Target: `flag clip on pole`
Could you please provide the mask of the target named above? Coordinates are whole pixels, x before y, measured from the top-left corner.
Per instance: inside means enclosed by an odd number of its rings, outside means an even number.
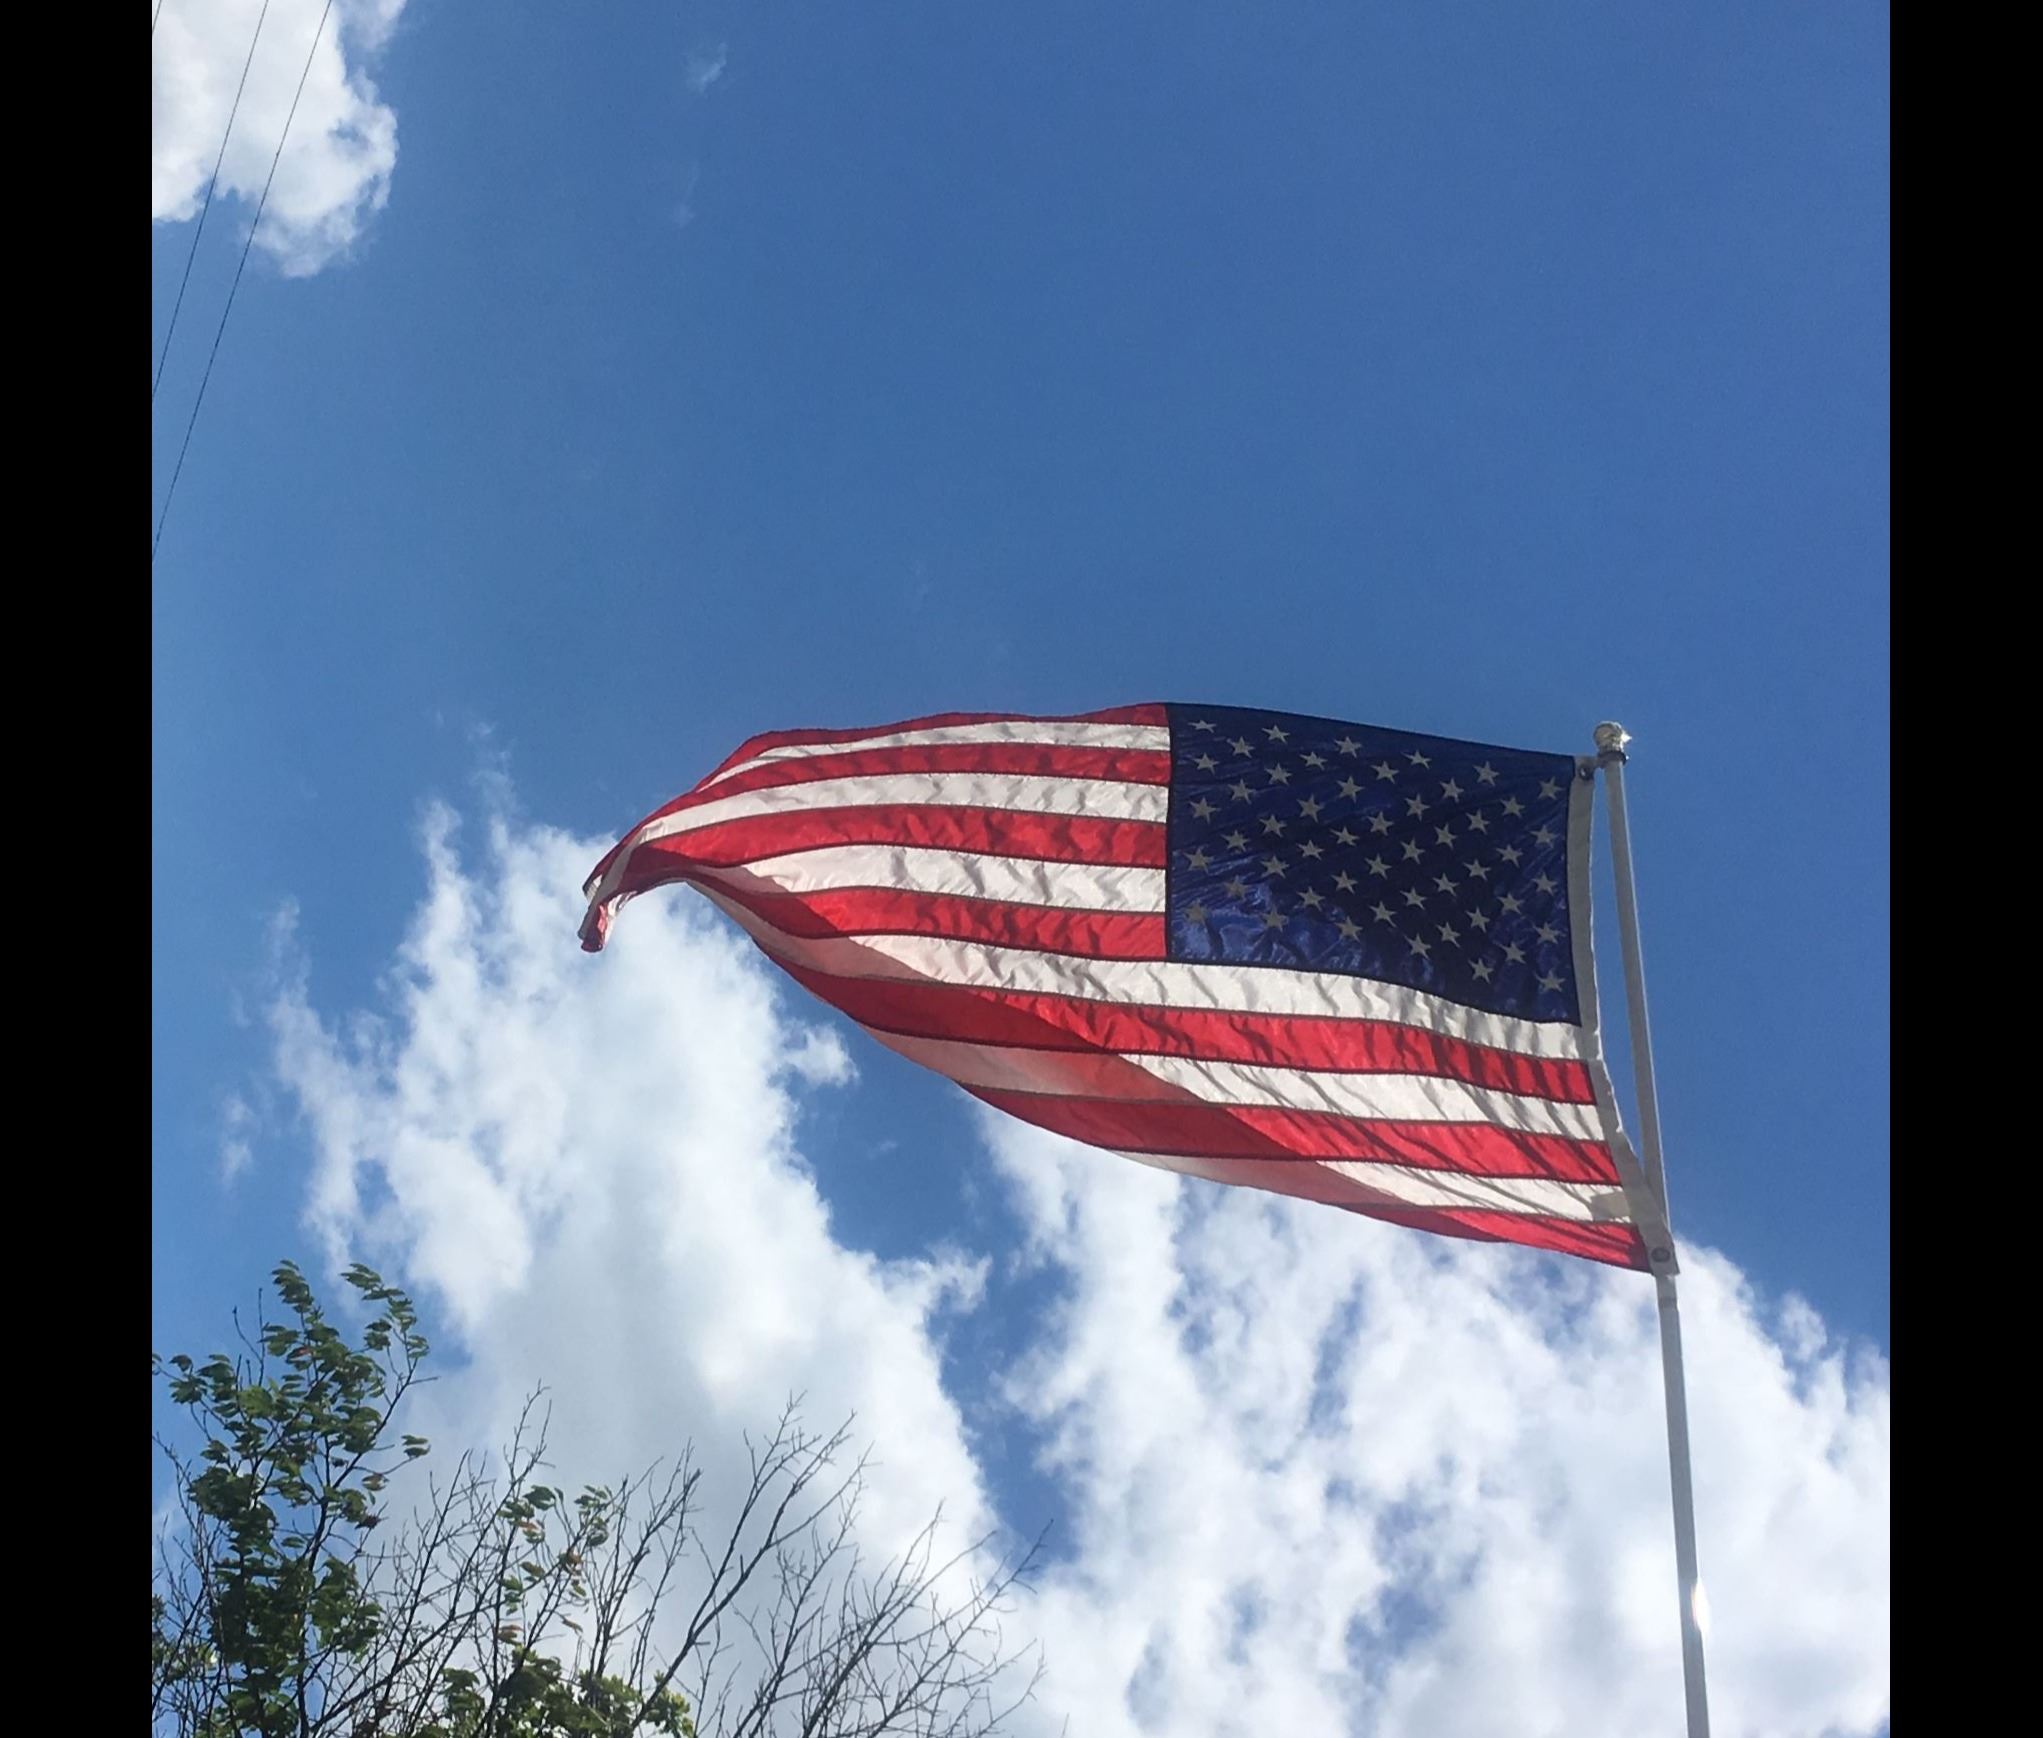
[[[1629,737],[1620,724],[1605,722],[1595,727],[1596,760],[1603,772],[1609,814],[1622,954],[1644,1164],[1664,1225],[1671,1229],[1645,991],[1623,774]],[[1679,1594],[1688,1738],[1708,1738],[1709,1724],[1705,1681],[1702,1592],[1696,1550],[1690,1449],[1676,1280],[1672,1274],[1656,1271]]]

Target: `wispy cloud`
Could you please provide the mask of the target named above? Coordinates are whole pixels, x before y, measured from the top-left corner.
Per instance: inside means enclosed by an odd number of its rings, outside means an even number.
[[[238,1094],[229,1094],[222,1107],[221,1120],[221,1175],[224,1182],[231,1183],[247,1170],[253,1161],[252,1139],[258,1120],[253,1107]]]
[[[690,54],[686,75],[689,88],[697,95],[703,94],[722,77],[728,62],[727,44],[718,44],[713,50]]]
[[[672,208],[672,217],[677,227],[686,228],[697,216],[693,203],[694,194],[700,181],[700,164],[689,164],[686,185],[679,199]]]
[[[1057,1301],[1020,1327],[1027,1352],[1002,1378],[1004,1415],[972,1423],[1035,1444],[1064,1505],[1064,1550],[1023,1620],[1047,1644],[1050,1678],[1031,1730],[1123,1734],[1510,1732],[1600,1738],[1668,1728],[1680,1696],[1664,1448],[1651,1303],[1633,1276],[1427,1239],[1294,1203],[1205,1188],[991,1120],[985,1136],[1028,1258]],[[489,1440],[536,1377],[552,1382],[563,1470],[646,1461],[693,1435],[714,1451],[801,1389],[818,1417],[853,1410],[881,1450],[868,1541],[880,1545],[942,1501],[969,1527],[994,1505],[959,1398],[942,1381],[947,1324],[966,1308],[1002,1308],[1006,1264],[933,1250],[924,1261],[883,1262],[840,1241],[801,1150],[803,1104],[852,1087],[848,1051],[699,900],[640,900],[621,943],[596,960],[573,948],[578,882],[600,844],[486,814],[465,854],[456,818],[438,811],[425,831],[426,892],[376,1008],[330,1018],[311,999],[316,976],[291,967],[272,1005],[278,1075],[314,1131],[313,1219],[334,1249],[382,1261],[437,1298],[469,1361],[432,1394],[443,1439]],[[1711,1680],[1720,1730],[1809,1738],[1875,1731],[1888,1682],[1888,1371],[1872,1352],[1836,1344],[1808,1304],[1767,1305],[1723,1258],[1692,1250],[1686,1279],[1704,1569],[1715,1613]]]
[[[328,0],[271,0],[265,15],[262,0],[166,0],[152,39],[152,219],[179,224],[197,217],[232,110],[234,115],[214,199],[239,203],[243,222],[251,221],[289,116],[290,128],[256,241],[291,275],[310,275],[344,254],[388,196],[397,153],[396,117],[363,70],[385,43],[406,0],[335,0],[320,30]],[[305,85],[294,118],[290,113],[302,73]]]

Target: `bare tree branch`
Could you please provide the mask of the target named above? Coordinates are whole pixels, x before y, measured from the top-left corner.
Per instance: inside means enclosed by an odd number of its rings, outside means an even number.
[[[162,1436],[177,1519],[157,1531],[152,1562],[152,1734],[168,1738],[538,1738],[570,1730],[610,1738],[665,1732],[707,1738],[983,1738],[998,1731],[1040,1682],[1041,1659],[1007,1644],[1002,1627],[1041,1547],[1002,1556],[989,1536],[944,1552],[942,1511],[877,1569],[861,1556],[859,1508],[870,1460],[852,1447],[851,1421],[818,1435],[791,1400],[762,1440],[747,1439],[743,1488],[712,1493],[690,1449],[618,1483],[566,1492],[544,1483],[549,1416],[535,1391],[492,1464],[464,1453],[445,1482],[413,1463],[427,1445],[392,1433],[425,1352],[408,1300],[363,1268],[348,1281],[381,1311],[358,1352],[325,1320],[301,1276],[286,1264],[276,1278],[297,1320],[237,1327],[241,1356],[156,1365],[204,1443],[195,1454]],[[708,1531],[710,1497],[729,1519]]]

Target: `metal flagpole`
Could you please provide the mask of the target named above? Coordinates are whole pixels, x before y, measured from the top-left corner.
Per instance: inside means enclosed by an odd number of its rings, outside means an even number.
[[[1709,1738],[1700,1602],[1702,1597],[1696,1550],[1689,1438],[1676,1281],[1672,1274],[1656,1273],[1677,1561],[1688,1738]],[[1672,1234],[1663,1161],[1623,779],[1628,734],[1616,722],[1597,725],[1594,737],[1605,780],[1643,1158],[1648,1180]]]

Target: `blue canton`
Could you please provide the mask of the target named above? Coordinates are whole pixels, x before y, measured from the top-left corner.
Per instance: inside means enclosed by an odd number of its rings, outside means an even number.
[[[1355,975],[1409,987],[1479,1009],[1528,1020],[1580,1022],[1569,905],[1568,821],[1574,759],[1279,713],[1172,704],[1168,912],[1170,958]]]

